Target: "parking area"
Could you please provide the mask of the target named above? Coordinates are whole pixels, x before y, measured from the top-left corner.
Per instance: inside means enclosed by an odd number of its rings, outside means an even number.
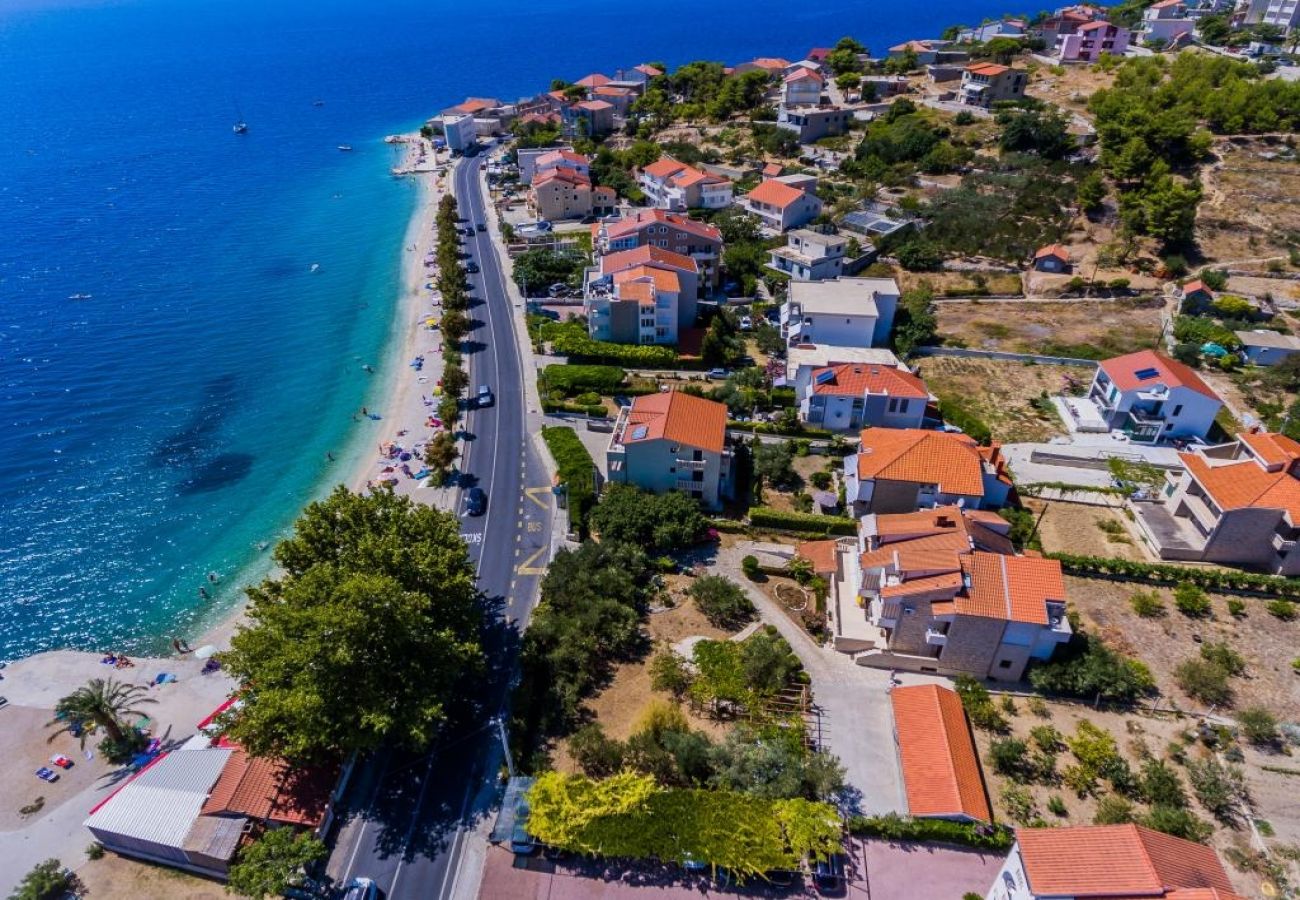
[[[929,846],[852,838],[848,843],[847,883],[838,890],[820,894],[807,879],[799,878],[794,885],[778,886],[757,879],[743,886],[719,886],[706,877],[690,875],[675,866],[630,865],[573,859],[552,862],[539,857],[519,858],[502,847],[489,847],[479,900],[674,900],[697,900],[702,897],[806,898],[828,896],[867,900],[914,900],[918,898],[958,900],[965,892],[986,893],[1004,859],[998,855],[943,846]]]

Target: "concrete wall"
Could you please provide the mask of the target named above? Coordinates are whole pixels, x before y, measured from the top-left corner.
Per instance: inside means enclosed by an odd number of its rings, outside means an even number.
[[[956,615],[948,631],[948,640],[940,655],[941,661],[947,666],[982,677],[995,674],[991,670],[998,655],[1006,624],[1005,620],[962,615]],[[1024,648],[1026,660],[1028,657],[1028,648]],[[1016,672],[1017,680],[1021,672]],[[1023,663],[1020,668],[1023,672]]]
[[[1271,569],[1277,561],[1277,555],[1271,543],[1273,535],[1281,520],[1281,514],[1278,510],[1245,508],[1225,511],[1207,542],[1202,555],[1205,561],[1234,565],[1252,565]]]
[[[811,319],[811,324],[803,325],[802,343],[825,344],[844,347],[868,347],[875,346],[875,336],[877,325],[877,317],[873,315],[837,315],[804,312],[803,321]]]
[[[892,481],[877,478],[874,482],[874,489],[868,511],[875,513],[900,513],[916,511],[919,485],[912,482]]]
[[[961,348],[937,347],[926,346],[915,348],[914,353],[920,356],[947,356],[959,358],[982,359],[1017,362],[1032,362],[1041,364],[1097,367],[1097,361],[1088,359],[980,350]]]

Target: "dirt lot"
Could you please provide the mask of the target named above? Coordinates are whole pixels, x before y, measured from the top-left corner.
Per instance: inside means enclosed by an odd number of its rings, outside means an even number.
[[[985,290],[992,294],[1023,294],[1021,278],[1020,273],[996,272],[988,272],[980,273],[959,271],[915,273],[899,269],[896,274],[901,290],[905,291],[927,285],[934,291],[936,297],[969,295],[977,289],[978,285],[975,280],[976,273],[983,276]]]
[[[1172,672],[1179,663],[1196,654],[1199,641],[1225,641],[1244,657],[1248,668],[1244,677],[1233,679],[1236,708],[1263,704],[1282,720],[1293,721],[1300,719],[1300,679],[1289,666],[1300,645],[1300,621],[1283,622],[1266,612],[1264,598],[1245,597],[1247,614],[1239,621],[1228,614],[1225,595],[1212,595],[1213,616],[1198,620],[1189,618],[1175,610],[1169,591],[1156,589],[1166,604],[1166,615],[1156,618],[1141,618],[1132,611],[1129,598],[1137,591],[1147,589],[1139,584],[1066,576],[1066,589],[1072,605],[1081,614],[1085,627],[1117,649],[1141,658],[1153,670],[1165,704],[1173,701],[1183,710],[1202,711],[1205,705],[1186,696],[1173,682]]]
[[[1024,700],[1016,699],[1017,713],[1008,716],[1012,735],[1033,745],[1028,735],[1034,726],[1050,724],[1066,738],[1076,733],[1080,721],[1085,719],[1109,733],[1132,770],[1138,772],[1146,755],[1166,759],[1171,742],[1184,743],[1186,758],[1196,759],[1210,752],[1193,739],[1195,721],[1166,714],[1124,713],[1094,710],[1083,704],[1046,702],[1047,717],[1033,714]],[[1297,778],[1263,770],[1262,765],[1280,765],[1277,759],[1246,748],[1244,764],[1256,819],[1266,820],[1276,833],[1270,844],[1293,843],[1300,834],[1300,819],[1294,806],[1285,799],[1294,791]],[[1081,797],[1065,785],[1025,784],[1039,816],[1050,825],[1085,825],[1093,822],[1099,798],[1110,793],[1110,786],[1101,781],[1095,796]],[[1220,852],[1234,846],[1249,846],[1249,833],[1244,823],[1233,829],[1217,822],[1196,800],[1187,784],[1186,773],[1176,761],[1169,762],[1187,787],[1191,812],[1217,827],[1211,842]],[[976,731],[975,735],[996,817],[1005,822],[1011,821],[1002,794],[1011,781],[995,772],[988,753],[994,737],[987,731]],[[1245,896],[1261,896],[1258,876],[1236,870],[1230,865],[1225,865],[1237,888]],[[1077,761],[1068,749],[1060,748],[1057,764],[1058,773]],[[1065,804],[1065,816],[1048,809],[1048,800],[1054,796]],[[1282,758],[1281,766],[1289,766],[1289,760]]]
[[[1072,112],[1087,114],[1087,98],[1096,91],[1111,86],[1114,80],[1114,72],[1103,72],[1088,66],[1065,66],[1061,75],[1055,74],[1048,67],[1038,66],[1026,90],[1027,95],[1052,103]]]
[[[222,884],[173,869],[134,861],[109,853],[99,860],[87,862],[76,871],[86,888],[85,895],[96,900],[138,900],[142,898],[167,898],[171,900],[236,900],[241,896],[227,892]]]
[[[1047,502],[1027,498],[1024,505],[1038,515],[1046,506],[1047,510],[1039,522],[1039,533],[1045,552],[1063,552],[1144,561],[1158,561],[1146,550],[1146,546],[1132,531],[1132,527],[1123,510],[1064,502]]]
[[[670,700],[670,695],[653,692],[648,668],[653,652],[643,660],[619,665],[610,684],[587,704],[597,722],[602,726],[609,737],[624,740],[632,734],[646,706],[653,700]],[[731,634],[710,624],[685,593],[693,579],[682,575],[667,576],[668,589],[677,603],[675,607],[650,614],[646,628],[656,647],[673,644],[693,635],[715,640],[725,639]],[[725,727],[713,720],[694,715],[687,705],[682,706],[692,727],[715,737],[725,733]],[[567,741],[562,741],[557,748],[554,759],[555,769],[566,772],[576,772],[576,765],[567,752]]]
[[[1084,347],[1092,347],[1108,356],[1121,354],[1155,346],[1161,325],[1161,303],[1120,300],[1116,301],[1092,301],[1000,304],[994,301],[979,303],[937,303],[938,329],[941,338],[954,346],[1050,355],[1075,355]]]
[[[1292,154],[1286,159],[1285,146],[1277,139],[1256,139],[1235,138],[1216,142],[1217,162],[1204,168],[1202,175],[1206,195],[1198,210],[1197,240],[1203,254],[1216,263],[1256,260],[1259,264],[1242,268],[1261,268],[1265,257],[1288,256],[1284,236],[1300,232],[1300,210],[1294,200],[1300,193],[1300,160]],[[1274,284],[1290,297],[1300,296],[1300,284],[1279,281]],[[1269,155],[1285,157],[1269,159]]]
[[[1067,374],[1087,385],[1094,373],[1085,367],[1040,366],[1013,362],[947,357],[925,357],[920,360],[918,368],[930,391],[942,400],[951,398],[983,420],[990,428],[995,439],[1003,441],[1041,441],[1065,431],[1056,413],[1047,414],[1030,404],[1045,391],[1050,395],[1061,392]]]

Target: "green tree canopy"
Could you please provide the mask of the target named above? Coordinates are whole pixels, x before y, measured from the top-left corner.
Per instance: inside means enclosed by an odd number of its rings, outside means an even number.
[[[277,547],[275,557],[286,573],[249,589],[248,625],[237,632],[222,663],[241,683],[244,702],[226,721],[228,733],[253,754],[306,758],[336,756],[373,749],[389,739],[417,749],[430,742],[464,683],[482,664],[479,636],[482,615],[474,576],[455,516],[382,490],[362,497],[339,487],[328,499],[311,504],[295,524],[294,535]]]
[[[298,883],[303,868],[327,856],[327,849],[323,843],[307,833],[296,833],[290,828],[277,828],[266,831],[255,841],[244,846],[229,871],[228,890],[256,900],[266,897],[280,897],[285,889]]]
[[[654,552],[663,552],[690,547],[703,533],[708,524],[698,502],[686,494],[676,491],[652,494],[630,485],[609,484],[590,517],[590,526],[604,542],[624,543]]]
[[[9,900],[62,900],[71,892],[78,892],[83,889],[76,876],[64,867],[58,859],[51,858],[40,863],[29,872],[9,896]]]

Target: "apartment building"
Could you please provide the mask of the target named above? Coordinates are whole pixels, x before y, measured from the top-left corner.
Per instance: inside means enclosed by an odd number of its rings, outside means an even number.
[[[821,344],[845,347],[870,347],[887,345],[891,332],[900,294],[897,282],[888,278],[841,277],[817,281],[794,281],[789,285],[787,299],[780,311],[781,333],[789,345],[808,344]]]
[[[634,397],[632,404],[621,409],[607,451],[608,477],[611,482],[633,484],[655,493],[677,490],[688,494],[710,509],[720,508],[723,499],[732,496],[734,485],[734,466],[726,435],[727,409],[724,404],[676,391]]]
[[[942,431],[877,427],[861,431],[860,451],[844,458],[846,502],[854,516],[887,513],[904,513],[939,506],[959,505],[969,509],[998,509],[1006,505],[1011,496],[1013,485],[998,445],[982,446],[965,434]]]
[[[814,143],[824,137],[835,136],[847,133],[852,116],[851,111],[837,106],[815,106],[809,105],[791,106],[783,105],[778,112],[777,125],[782,128],[794,132],[798,141],[802,144]]]
[[[530,203],[537,218],[546,220],[579,219],[591,216],[611,215],[616,210],[617,196],[612,188],[593,185],[589,177],[569,168],[555,168],[535,174],[530,188]]]
[[[813,193],[812,188],[802,189],[770,177],[763,181],[742,198],[742,207],[762,220],[764,226],[777,232],[783,232],[806,224],[822,214],[823,202]]]
[[[808,229],[797,229],[787,233],[787,246],[771,249],[768,267],[787,275],[795,281],[818,281],[840,277],[843,271],[848,238],[835,234],[828,234]]]
[[[595,286],[584,302],[588,318],[589,335],[594,339],[629,344],[676,344],[679,337],[679,314],[682,304],[683,287],[677,272],[669,268],[640,265],[612,273],[604,290]]]
[[[712,294],[719,285],[719,263],[723,244],[721,233],[715,226],[689,218],[680,214],[658,209],[645,209],[617,220],[596,223],[591,226],[594,247],[597,253],[602,255],[645,246],[652,246],[694,259],[698,267],[700,290],[705,294]]]
[[[1055,55],[1059,62],[1094,62],[1104,55],[1122,56],[1127,51],[1131,36],[1130,30],[1121,26],[1117,26],[1103,20],[1096,20],[1079,26],[1075,32],[1058,36],[1055,46]]]
[[[1072,414],[1077,413],[1077,430],[1121,431],[1133,441],[1147,443],[1176,439],[1205,438],[1223,404],[1217,395],[1189,366],[1149,350],[1104,360],[1100,363],[1085,400],[1067,403]]]
[[[1027,71],[987,62],[968,65],[963,71],[961,82],[957,95],[958,103],[989,109],[995,102],[1020,100],[1024,98],[1027,81]]]
[[[663,157],[638,171],[637,175],[638,185],[646,196],[647,203],[656,208],[679,212],[694,208],[711,209],[721,209],[731,205],[733,201],[732,183],[724,177],[710,174],[668,157]]]
[[[904,368],[886,365],[855,363],[833,364],[814,370],[802,392],[797,394],[800,421],[836,432],[856,432],[865,427],[919,428],[923,423],[927,406],[932,398],[923,380]]]

